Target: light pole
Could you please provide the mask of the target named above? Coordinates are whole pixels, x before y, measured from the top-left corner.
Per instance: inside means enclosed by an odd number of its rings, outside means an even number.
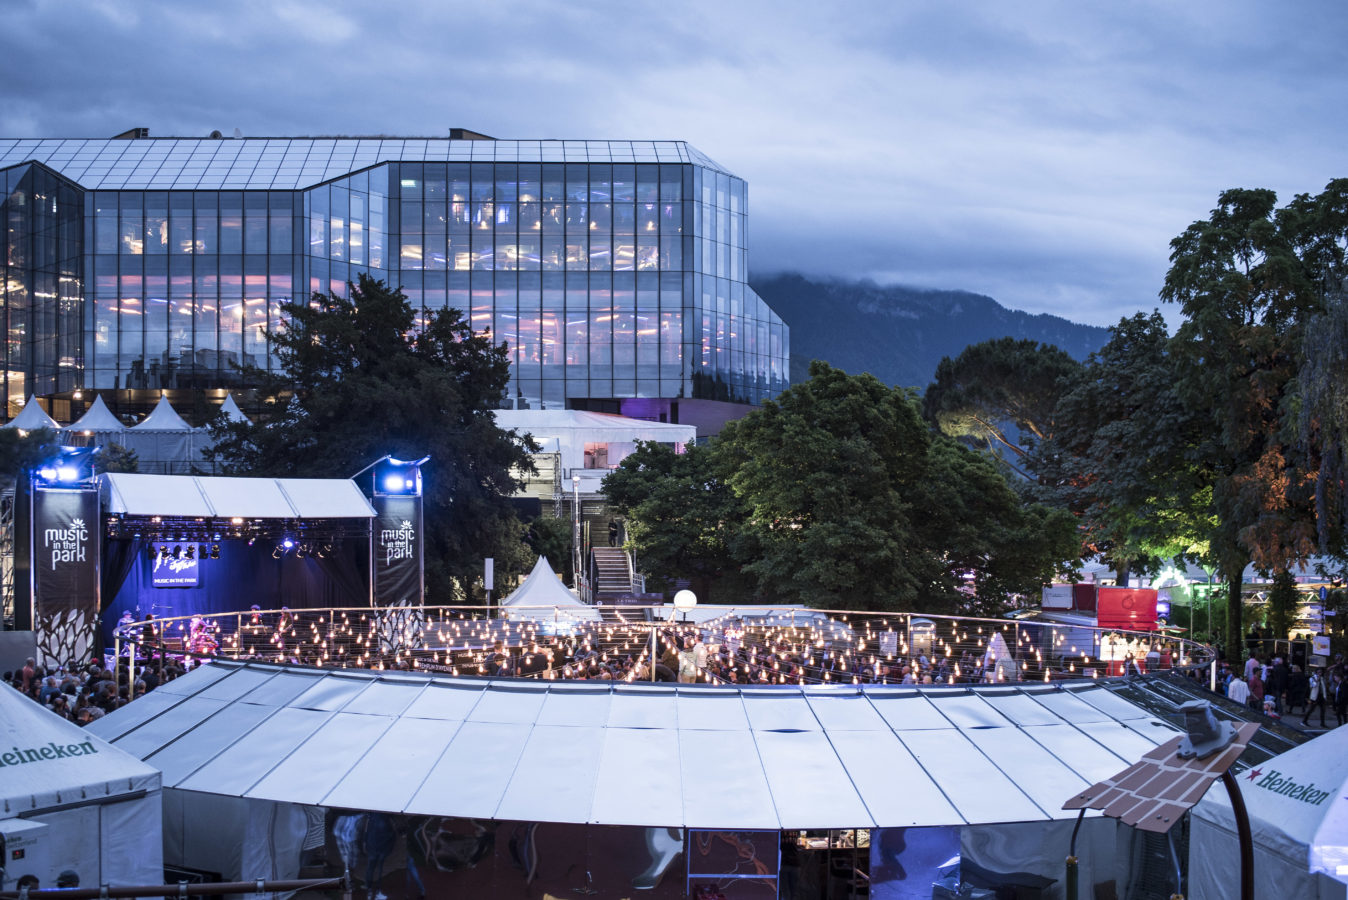
[[[579,490],[580,480],[579,474],[572,474],[573,499],[572,507],[573,517],[573,580],[579,589],[581,582],[581,573],[582,569],[581,558],[580,536],[581,532],[580,523]]]

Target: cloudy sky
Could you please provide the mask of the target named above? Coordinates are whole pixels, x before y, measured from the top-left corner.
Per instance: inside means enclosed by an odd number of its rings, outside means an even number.
[[[214,129],[251,135],[372,134],[444,135],[455,125],[506,138],[643,138],[688,140],[750,184],[750,265],[758,274],[792,268],[818,274],[984,292],[1011,307],[1102,325],[1156,304],[1171,237],[1208,212],[1227,187],[1270,187],[1284,200],[1346,174],[1343,99],[1348,93],[1348,6],[1340,2],[1213,2],[1104,4],[1017,2],[687,2],[515,0],[380,3],[294,0],[239,2],[8,0],[0,40],[0,137],[106,137],[138,125],[157,135],[204,136]]]

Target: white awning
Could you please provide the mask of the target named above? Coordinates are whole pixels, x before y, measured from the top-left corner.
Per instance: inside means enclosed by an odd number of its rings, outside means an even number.
[[[106,512],[126,515],[198,517],[203,518],[292,519],[373,518],[375,512],[356,484],[348,479],[289,479],[156,475],[108,473],[102,476],[102,490]]]
[[[165,787],[270,800],[401,813],[531,821],[700,828],[854,828],[981,824],[1073,818],[1061,805],[1074,792],[1116,772],[1176,732],[1170,726],[1100,684],[966,687],[824,686],[765,688],[477,679],[359,670],[328,670],[216,661],[89,725],[92,732],[163,770]]]

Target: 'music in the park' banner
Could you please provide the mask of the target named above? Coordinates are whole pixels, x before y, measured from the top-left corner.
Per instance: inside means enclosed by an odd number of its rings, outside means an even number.
[[[421,498],[417,496],[388,496],[376,494],[372,501],[376,514],[373,537],[374,569],[374,602],[376,606],[420,606],[423,602],[423,536]]]
[[[96,490],[59,490],[39,488],[33,492],[32,547],[35,624],[44,664],[85,663],[96,649],[100,611],[99,590],[99,496]]]

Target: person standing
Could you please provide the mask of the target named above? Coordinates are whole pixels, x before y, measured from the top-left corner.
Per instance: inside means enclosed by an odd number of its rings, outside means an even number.
[[[1250,675],[1247,684],[1250,696],[1248,703],[1250,707],[1256,711],[1261,711],[1263,707],[1263,701],[1266,693],[1265,686],[1258,669]]]
[[[1248,705],[1250,700],[1250,691],[1246,682],[1237,675],[1233,675],[1227,689],[1227,697],[1234,702],[1244,705]]]
[[[610,547],[616,547],[619,534],[619,526],[616,519],[610,519],[608,525],[608,542]]]
[[[1312,668],[1308,680],[1307,695],[1308,699],[1301,723],[1303,727],[1309,727],[1309,718],[1318,705],[1320,714],[1320,727],[1325,729],[1325,714],[1327,686],[1319,669]]]
[[[1343,726],[1348,720],[1348,679],[1341,674],[1335,673],[1335,689],[1333,697],[1333,703],[1338,726]]]

